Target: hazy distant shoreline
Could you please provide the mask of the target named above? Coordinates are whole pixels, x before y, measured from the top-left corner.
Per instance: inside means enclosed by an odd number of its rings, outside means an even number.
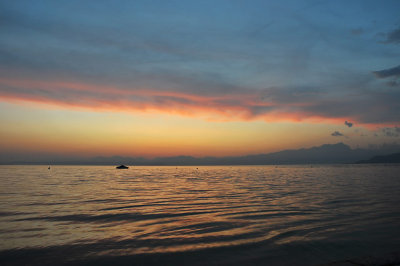
[[[373,149],[351,149],[349,146],[341,143],[335,144],[326,144],[316,147],[306,148],[294,150],[286,150],[272,153],[240,156],[218,157],[201,157],[185,156],[159,157],[151,159],[140,157],[131,157],[115,156],[107,157],[101,156],[90,158],[45,158],[20,160],[4,159],[0,160],[0,165],[117,165],[121,164],[141,166],[179,166],[202,165],[279,165],[302,164],[333,164],[372,163],[400,163],[393,160],[393,156],[387,158],[387,156],[400,152],[400,145],[395,144]],[[379,161],[368,161],[377,156],[381,156]]]
[[[318,166],[329,165],[357,165],[361,164],[376,165],[400,165],[400,163],[382,162],[355,162],[351,163],[284,163],[278,164],[280,163],[272,164],[160,164],[127,164],[127,166],[139,166],[137,167],[148,166],[179,166],[183,167],[184,166],[284,166],[299,165],[304,166],[308,165],[312,166],[314,165]],[[52,164],[41,162],[36,163],[28,162],[18,162],[14,163],[0,163],[0,166],[35,166],[33,165],[42,166],[53,166],[51,165],[58,166],[115,166],[120,165],[117,163],[100,164],[94,163],[81,163],[77,162],[65,163],[52,163]]]

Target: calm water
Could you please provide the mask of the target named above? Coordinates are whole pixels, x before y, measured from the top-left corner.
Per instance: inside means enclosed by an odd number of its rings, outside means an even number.
[[[50,171],[44,166],[0,166],[0,264],[117,264],[225,265],[238,264],[296,265],[315,265],[360,256],[400,250],[400,166],[346,165],[330,166],[276,166],[150,167],[134,167],[127,170],[118,170],[110,166],[53,166]]]

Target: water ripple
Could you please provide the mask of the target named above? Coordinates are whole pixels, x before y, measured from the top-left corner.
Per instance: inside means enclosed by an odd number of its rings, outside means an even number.
[[[55,166],[50,171],[40,166],[0,166],[0,199],[3,203],[0,210],[0,238],[0,260],[14,264],[24,264],[30,260],[34,262],[54,262],[61,258],[65,263],[98,264],[100,259],[112,258],[124,264],[131,264],[132,260],[147,264],[159,264],[157,260],[177,264],[223,264],[235,264],[241,261],[257,264],[281,264],[288,265],[317,264],[357,255],[400,247],[400,210],[398,206],[400,182],[398,166],[385,167],[375,166],[348,166],[305,166],[199,167],[134,167],[126,171],[117,171],[113,167]],[[27,260],[18,259],[25,256]]]

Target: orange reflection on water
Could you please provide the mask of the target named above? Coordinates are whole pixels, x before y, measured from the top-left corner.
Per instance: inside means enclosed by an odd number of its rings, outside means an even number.
[[[255,244],[266,247],[326,240],[344,232],[352,232],[354,226],[362,226],[369,222],[366,216],[371,215],[370,206],[374,206],[366,196],[376,183],[371,179],[350,178],[349,173],[356,173],[364,178],[374,171],[360,166],[344,166],[335,168],[328,166],[267,166],[135,167],[131,167],[127,170],[118,170],[110,166],[52,166],[50,170],[43,166],[1,166],[3,175],[0,197],[3,203],[0,217],[1,237],[8,240],[0,243],[0,249],[9,249],[33,247],[78,246],[93,254],[105,254],[112,255],[173,252]],[[348,186],[349,182],[357,184],[357,188]],[[13,178],[6,178],[3,173],[7,173]],[[356,210],[358,215],[351,215]]]

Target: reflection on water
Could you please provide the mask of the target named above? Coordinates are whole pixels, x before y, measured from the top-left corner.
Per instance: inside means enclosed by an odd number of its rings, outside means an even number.
[[[339,166],[305,166],[159,167],[131,167],[127,170],[118,170],[109,166],[53,166],[50,171],[44,166],[0,166],[0,262],[42,264],[58,262],[82,264],[117,261],[121,263],[169,264],[235,264],[241,262],[255,264],[318,264],[346,258],[400,249],[400,192],[400,166],[343,165]]]

